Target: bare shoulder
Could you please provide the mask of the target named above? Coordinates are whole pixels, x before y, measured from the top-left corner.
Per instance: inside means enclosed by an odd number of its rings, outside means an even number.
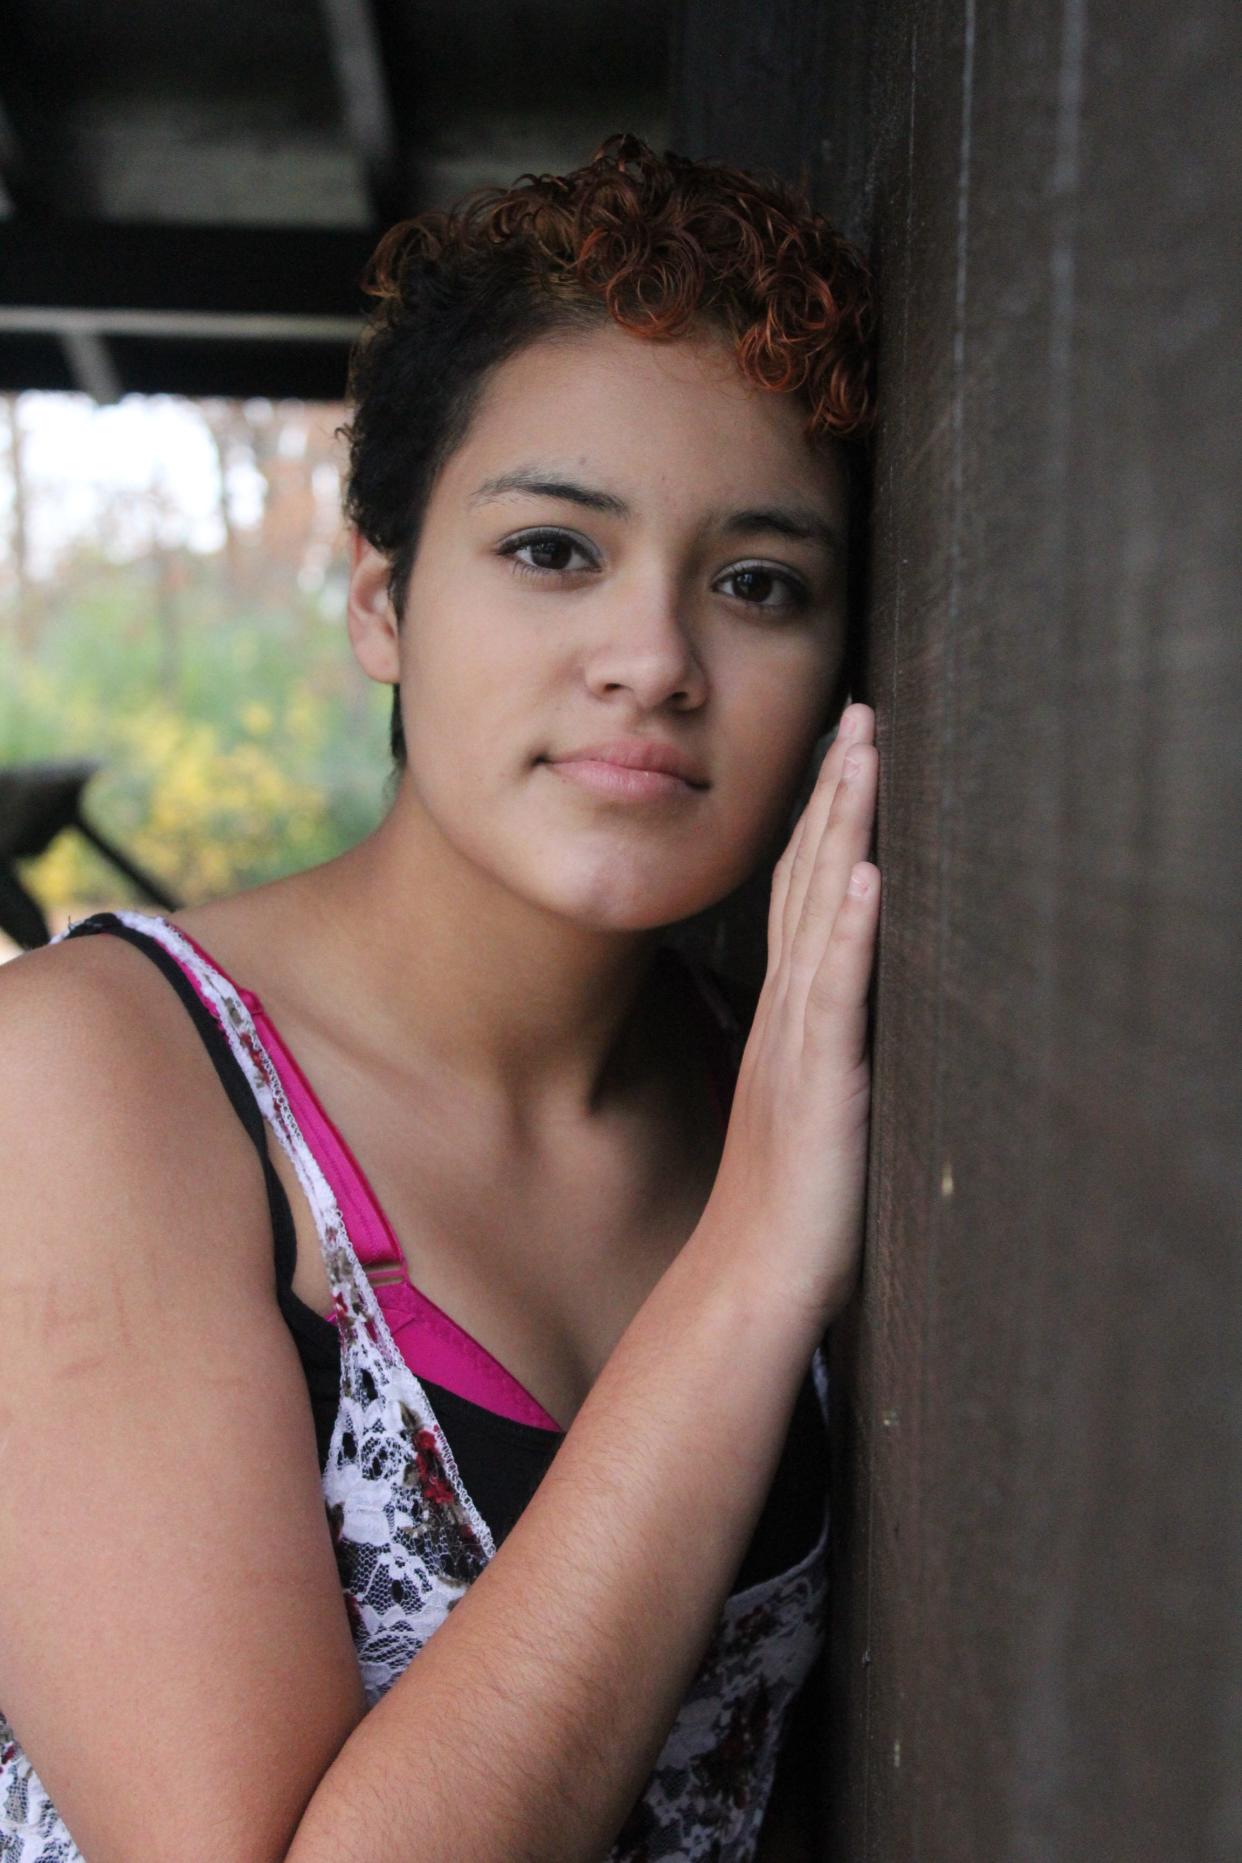
[[[6,1157],[77,1180],[89,1169],[98,1188],[118,1188],[128,1175],[147,1174],[160,1181],[175,1173],[178,1160],[189,1178],[210,1160],[210,1178],[245,1176],[247,1141],[183,1003],[152,960],[118,936],[100,935],[69,940],[28,952],[0,967],[0,1125]]]
[[[42,1028],[48,1036],[70,1035],[78,1039],[101,1039],[158,993],[144,988],[147,975],[160,982],[153,965],[118,936],[75,937],[28,951],[0,966],[0,1039],[10,1046],[18,1036]]]
[[[27,953],[0,967],[0,1150],[6,1165],[6,1214],[0,1226],[0,1284],[8,1293],[66,1313],[69,1303],[111,1303],[118,1325],[127,1306],[154,1319],[148,1300],[175,1279],[188,1304],[208,1305],[229,1286],[235,1296],[271,1301],[274,1276],[270,1220],[261,1164],[183,1002],[156,964],[120,936],[104,934],[68,940]],[[176,1221],[157,1221],[159,1210],[175,1214]]]

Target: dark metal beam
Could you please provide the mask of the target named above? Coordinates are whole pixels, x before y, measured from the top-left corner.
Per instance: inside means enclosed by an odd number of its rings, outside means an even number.
[[[338,401],[345,395],[349,347],[345,342],[290,342],[234,341],[224,342],[178,341],[117,338],[109,345],[127,392],[273,399],[291,398],[310,401]]]
[[[85,328],[65,330],[62,340],[67,360],[78,387],[100,403],[112,403],[120,398],[122,389],[106,338],[100,331]]]
[[[378,223],[388,224],[413,211],[409,195],[409,176],[392,101],[391,81],[370,0],[319,0],[348,137],[365,173],[371,208]]]
[[[299,342],[322,340],[350,341],[359,329],[359,318],[285,313],[127,309],[68,310],[54,305],[0,305],[0,336],[15,333],[54,334],[68,345],[102,341],[113,336],[169,340]]]
[[[32,390],[51,392],[73,391],[78,385],[70,368],[63,344],[58,338],[31,334],[0,337],[0,393],[21,392]]]
[[[147,339],[118,337],[110,340],[106,348],[116,375],[117,394],[129,393],[332,401],[344,398],[349,350],[347,343],[227,341],[209,342],[171,338]],[[63,342],[47,336],[0,337],[0,391],[69,391],[83,388],[84,382],[70,370]]]
[[[135,317],[195,319],[195,332],[205,334],[212,318],[270,319],[272,335],[295,319],[295,335],[310,334],[306,319],[327,320],[331,337],[366,309],[359,281],[377,236],[374,230],[348,231],[30,219],[16,218],[5,226],[0,246],[0,328],[47,328],[27,320],[29,312],[81,313],[98,328],[118,329]]]
[[[0,210],[7,214],[14,210],[20,190],[21,152],[15,128],[11,116],[0,101]]]
[[[0,244],[0,388],[80,388],[104,402],[129,392],[339,399],[344,391],[349,350],[367,305],[357,283],[374,243],[374,232],[123,225],[18,218],[6,225]]]
[[[94,168],[66,131],[64,110],[54,107],[42,90],[22,81],[7,55],[11,48],[5,43],[6,59],[0,63],[0,188],[11,212],[37,219],[56,215],[70,201],[78,214],[90,213],[97,206]]]

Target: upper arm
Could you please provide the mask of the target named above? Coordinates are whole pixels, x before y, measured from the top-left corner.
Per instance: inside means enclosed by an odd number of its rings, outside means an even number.
[[[0,1484],[0,1704],[59,1813],[91,1863],[282,1857],[306,1802],[365,1707],[324,1511],[311,1411],[296,1349],[275,1303],[269,1219],[260,1164],[174,994],[152,964],[118,940],[94,939],[30,954],[0,968],[0,1154],[5,1162],[0,1224]]]

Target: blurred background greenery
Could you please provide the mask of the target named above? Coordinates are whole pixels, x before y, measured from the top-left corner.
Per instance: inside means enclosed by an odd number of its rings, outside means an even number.
[[[186,906],[328,859],[369,832],[384,812],[390,689],[368,680],[352,657],[345,625],[346,535],[339,511],[343,408],[318,404],[127,398],[114,408],[98,408],[82,395],[5,396],[0,411],[0,511],[7,536],[0,557],[0,767],[88,757],[103,764],[82,798],[86,817]],[[143,904],[133,886],[72,830],[16,870],[55,930],[103,905]]]

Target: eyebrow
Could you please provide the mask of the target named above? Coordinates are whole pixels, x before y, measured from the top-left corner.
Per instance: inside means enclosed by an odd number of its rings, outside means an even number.
[[[622,519],[632,516],[631,506],[614,494],[568,480],[548,477],[542,468],[521,467],[485,480],[471,494],[468,502],[472,507],[513,492],[558,499]],[[842,546],[838,531],[815,512],[803,507],[766,507],[711,514],[723,535],[738,536],[767,531],[795,541],[817,543],[833,555],[840,554]]]

